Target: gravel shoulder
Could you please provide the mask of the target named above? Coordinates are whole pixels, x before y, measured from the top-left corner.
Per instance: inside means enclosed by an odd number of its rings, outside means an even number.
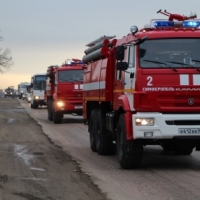
[[[42,131],[41,126],[29,116],[25,110],[16,99],[4,98],[0,98],[0,176],[0,199],[3,200],[66,200],[107,200],[106,195],[101,193],[97,186],[93,184],[89,177],[81,171],[79,165],[68,155],[63,152],[62,149],[53,144]]]

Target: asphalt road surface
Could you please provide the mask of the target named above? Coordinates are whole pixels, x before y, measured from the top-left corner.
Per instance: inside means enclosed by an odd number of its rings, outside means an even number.
[[[121,170],[116,156],[100,156],[90,150],[89,143],[89,135],[87,131],[87,126],[83,125],[82,117],[78,117],[66,114],[62,124],[54,124],[47,119],[47,111],[45,107],[32,110],[27,102],[20,100],[10,100],[17,101],[21,104],[20,110],[26,111],[35,121],[31,120],[34,125],[40,124],[41,128],[35,129],[32,133],[32,140],[36,140],[37,136],[35,136],[36,132],[46,140],[45,134],[52,143],[52,154],[59,146],[60,148],[56,155],[69,155],[79,164],[80,168],[76,172],[76,167],[71,167],[70,176],[78,171],[82,171],[81,175],[85,175],[85,179],[89,177],[96,186],[100,189],[101,193],[96,188],[84,186],[79,188],[79,190],[74,189],[77,193],[81,192],[81,188],[86,188],[96,192],[101,196],[93,196],[87,199],[105,199],[104,194],[108,199],[117,200],[195,200],[200,199],[200,152],[193,151],[192,155],[186,156],[180,156],[164,152],[162,148],[158,146],[145,146],[144,153],[143,164],[141,168],[136,170]],[[55,188],[59,181],[57,179],[50,184],[45,182],[45,191],[51,189],[56,193],[61,195],[61,185],[67,187],[73,180],[64,174],[69,172],[65,162],[60,162],[59,167],[54,163],[55,159],[44,164],[34,165],[35,161],[28,157],[27,158],[33,169],[29,168],[32,176],[27,173],[27,177],[33,177],[33,172],[36,174],[38,179],[50,179],[52,172],[42,171],[46,167],[51,164],[56,166],[60,172],[60,176],[63,182]],[[35,158],[42,156],[41,160],[46,160],[45,154],[41,155],[42,150],[35,150],[34,146],[29,149],[29,143],[24,147],[19,146],[13,153],[20,155],[34,155]],[[0,181],[0,192],[9,179],[7,166],[12,166],[12,173],[16,173],[13,166],[17,168],[22,169],[18,162],[12,159],[12,163],[7,164],[3,167],[1,167],[2,183]],[[51,196],[49,191],[47,195],[41,199],[54,199],[84,199],[82,195],[81,198],[72,195],[68,198]],[[31,123],[21,120],[24,124],[23,132],[32,130]],[[16,190],[15,194],[23,194],[25,185],[19,184],[17,188],[23,191]],[[40,187],[35,187],[32,194],[29,190],[29,194],[37,196],[37,193]],[[4,144],[4,140],[9,143],[5,133],[1,137],[1,143]],[[23,137],[15,138],[21,144],[26,145],[21,141],[25,140],[25,133]],[[13,128],[13,134],[19,135],[19,130]],[[6,123],[13,124],[12,116]],[[9,183],[8,188],[14,185]],[[9,151],[7,157],[12,153]],[[6,167],[7,171],[2,172]],[[40,194],[41,195],[47,194],[45,192]],[[15,146],[17,142],[11,144]],[[45,176],[40,176],[40,174],[45,174]],[[4,153],[7,150],[5,146]],[[26,154],[27,147],[29,150]],[[88,185],[87,181],[83,181]],[[0,152],[0,155],[5,155]],[[23,159],[26,164],[26,159]],[[24,197],[26,199],[33,199]],[[20,117],[17,122],[19,123]],[[68,193],[63,191],[64,194]],[[37,144],[36,146],[41,146]]]
[[[83,200],[104,200],[108,199],[100,191],[97,186],[93,184],[88,175],[82,172],[78,164],[59,147],[52,143],[47,136],[43,133],[42,128],[34,119],[29,116],[25,110],[16,99],[6,98],[0,98],[0,200]]]

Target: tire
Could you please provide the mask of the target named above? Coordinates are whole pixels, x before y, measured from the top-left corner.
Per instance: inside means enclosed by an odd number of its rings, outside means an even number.
[[[31,103],[31,108],[35,109],[39,107],[38,106],[37,104],[34,104],[34,101],[32,105]]]
[[[101,111],[98,111],[94,118],[95,122],[95,135],[96,149],[99,155],[106,155],[113,154],[113,150],[115,147],[115,146],[112,142],[112,138],[108,133],[106,129],[102,119],[103,117],[101,113]]]
[[[34,108],[37,109],[39,105],[35,104],[33,104]]]
[[[48,101],[47,106],[48,117],[49,121],[52,121],[53,119],[53,115],[52,106],[52,102],[50,101]]]
[[[126,140],[126,132],[124,116],[125,115],[121,114],[118,121],[117,130],[117,154],[119,162],[121,166],[121,168],[126,169],[138,168],[140,167],[142,163],[143,153],[143,145],[141,141],[139,140],[134,140],[130,141]]]
[[[90,143],[90,147],[93,152],[96,152],[97,151],[96,148],[95,131],[95,122],[96,124],[95,120],[95,116],[97,115],[98,110],[92,110],[90,118],[89,127],[90,125],[89,129]]]
[[[163,144],[161,145],[164,151],[169,152],[171,151],[172,153],[174,150],[174,145],[170,143],[168,144]]]
[[[177,143],[174,147],[174,153],[178,155],[190,155],[192,153],[194,146],[193,142],[187,141],[179,141],[181,142],[177,142]]]
[[[62,113],[58,112],[53,112],[53,120],[54,124],[61,124],[62,123],[62,119],[63,117]]]

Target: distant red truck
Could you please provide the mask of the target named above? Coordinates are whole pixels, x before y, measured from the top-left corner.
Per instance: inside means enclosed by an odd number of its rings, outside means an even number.
[[[73,114],[82,115],[83,103],[83,95],[82,91],[83,85],[83,68],[84,64],[81,60],[77,59],[72,59],[71,61],[67,60],[66,63],[61,66],[49,66],[47,70],[47,75],[45,97],[47,105],[48,119],[56,124],[62,123],[63,115],[66,114]]]

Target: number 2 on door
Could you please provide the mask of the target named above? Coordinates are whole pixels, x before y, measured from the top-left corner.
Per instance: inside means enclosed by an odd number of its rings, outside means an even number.
[[[153,84],[152,85],[153,78],[150,76],[148,76],[147,79],[148,83],[147,81],[147,86],[152,86]]]

